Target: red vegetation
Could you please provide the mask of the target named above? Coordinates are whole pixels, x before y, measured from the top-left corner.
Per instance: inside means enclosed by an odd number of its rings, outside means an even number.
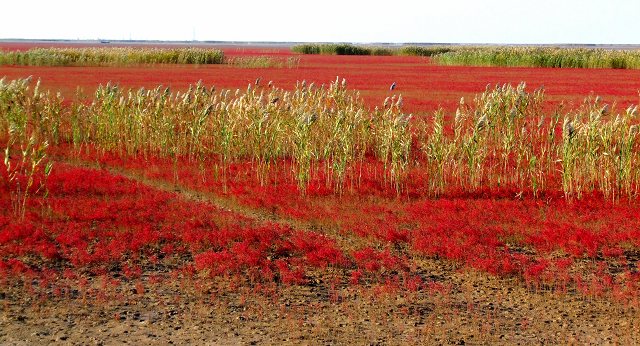
[[[321,234],[297,231],[277,224],[259,224],[238,214],[214,208],[208,204],[184,201],[172,194],[157,191],[128,180],[100,171],[76,168],[58,164],[48,181],[49,197],[31,200],[30,211],[22,223],[8,216],[10,208],[3,208],[0,217],[0,272],[4,278],[23,276],[51,280],[71,272],[89,277],[101,275],[130,279],[162,267],[167,275],[172,271],[180,273],[191,266],[212,276],[239,275],[254,283],[266,280],[287,283],[303,283],[307,268],[350,267],[350,262],[332,240]],[[0,191],[3,201],[9,200],[7,188]]]
[[[305,80],[309,83],[324,84],[339,76],[347,80],[350,88],[362,91],[362,97],[371,106],[381,105],[386,97],[392,95],[388,87],[394,82],[398,83],[394,94],[403,94],[405,111],[415,113],[428,113],[440,107],[454,111],[461,96],[471,98],[490,84],[519,83],[525,80],[532,90],[540,86],[545,86],[547,100],[553,107],[562,102],[577,106],[590,93],[602,96],[609,102],[615,102],[621,107],[639,103],[638,92],[640,88],[640,70],[520,68],[471,67],[440,66],[433,64],[426,58],[395,56],[350,56],[294,55],[301,59],[298,68],[244,68],[226,65],[214,65],[200,66],[186,65],[126,67],[52,67],[0,66],[0,75],[12,79],[30,76],[41,79],[43,87],[62,92],[68,98],[73,98],[79,85],[87,94],[93,93],[98,85],[110,82],[126,87],[142,87],[153,88],[159,85],[169,86],[176,89],[184,89],[202,79],[206,86],[214,85],[219,88],[244,88],[258,77],[265,83],[271,80],[278,87],[292,89],[297,81]],[[222,49],[227,57],[260,55],[278,58],[294,56],[288,48],[225,46],[215,46]],[[0,48],[6,50],[28,48],[13,44],[3,44]],[[52,43],[38,46],[51,47]]]
[[[459,194],[454,191],[441,198],[429,199],[421,195],[397,197],[392,186],[379,185],[350,190],[342,195],[328,193],[323,181],[318,181],[307,196],[301,196],[285,164],[277,181],[261,186],[249,163],[236,163],[230,170],[227,193],[223,193],[222,182],[211,178],[213,174],[185,161],[180,163],[179,183],[191,189],[230,198],[243,205],[273,213],[280,217],[338,229],[347,238],[360,238],[367,247],[346,251],[326,236],[311,232],[297,232],[274,225],[258,230],[233,231],[233,237],[215,232],[215,239],[208,239],[202,228],[180,230],[185,243],[195,258],[195,269],[208,271],[210,275],[246,275],[253,281],[272,280],[298,284],[304,283],[305,268],[339,268],[350,270],[349,281],[353,284],[380,282],[418,289],[426,279],[416,273],[411,258],[434,258],[446,260],[463,268],[474,268],[494,275],[520,278],[533,288],[548,287],[562,291],[588,283],[583,289],[585,294],[613,294],[626,301],[634,297],[639,282],[637,249],[640,245],[640,206],[634,201],[613,204],[599,196],[588,196],[578,201],[568,201],[559,194],[548,193],[542,199],[523,198],[515,192],[501,190]],[[83,154],[82,159],[125,170],[156,180],[172,182],[174,178],[172,160],[127,160],[112,156]],[[231,239],[232,247],[221,244],[219,239]],[[105,213],[95,213],[91,218],[100,220]],[[589,291],[596,281],[598,293]],[[59,154],[70,152],[63,149]]]
[[[500,276],[517,278],[533,288],[573,289],[586,295],[611,295],[625,303],[637,297],[639,287],[640,206],[636,200],[613,204],[596,195],[572,202],[551,191],[544,191],[537,200],[507,188],[470,192],[447,191],[440,199],[426,199],[423,189],[427,177],[419,171],[409,172],[405,194],[398,198],[393,187],[381,184],[379,163],[363,163],[359,188],[346,188],[343,195],[334,194],[319,174],[301,197],[289,162],[278,162],[268,183],[261,185],[250,162],[232,162],[227,181],[216,180],[210,168],[203,169],[185,160],[178,163],[162,159],[127,159],[108,153],[98,155],[87,148],[79,155],[62,145],[50,149],[55,158],[95,162],[171,185],[177,175],[180,186],[226,198],[240,205],[266,211],[284,219],[327,227],[336,231],[335,238],[319,231],[299,230],[282,224],[262,222],[200,202],[189,201],[102,171],[76,168],[57,162],[48,182],[48,196],[31,199],[24,222],[11,217],[7,185],[0,185],[0,278],[39,279],[42,284],[64,277],[82,287],[88,279],[129,280],[151,273],[168,277],[197,274],[208,279],[232,277],[250,283],[307,284],[311,272],[340,273],[352,284],[382,283],[411,290],[442,288],[417,271],[416,259],[438,258],[461,268],[472,268]],[[0,77],[17,78],[31,75],[42,80],[43,86],[71,96],[79,85],[88,93],[109,81],[130,87],[166,85],[181,89],[198,80],[222,88],[243,88],[258,77],[287,89],[300,80],[322,84],[340,75],[371,104],[381,104],[394,80],[409,112],[427,112],[441,106],[452,110],[461,96],[472,96],[488,84],[528,82],[533,88],[544,84],[550,103],[578,103],[591,91],[623,106],[639,101],[640,71],[449,67],[435,66],[425,59],[412,57],[302,56],[299,68],[256,69],[221,66],[174,66],[77,68],[0,66]],[[291,55],[285,50],[247,50],[226,47],[226,55]],[[338,237],[354,240],[357,245],[346,249]]]

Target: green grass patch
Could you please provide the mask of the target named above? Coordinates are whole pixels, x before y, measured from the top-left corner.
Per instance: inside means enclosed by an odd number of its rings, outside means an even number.
[[[168,49],[156,48],[93,47],[91,48],[35,48],[24,51],[14,51],[0,52],[0,65],[52,66],[99,66],[122,65],[151,64],[222,64],[224,60],[224,53],[217,49],[191,48]]]

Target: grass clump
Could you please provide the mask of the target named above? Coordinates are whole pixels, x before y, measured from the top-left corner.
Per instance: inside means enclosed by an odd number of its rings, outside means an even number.
[[[246,68],[295,68],[299,67],[300,62],[300,58],[298,57],[277,58],[266,56],[242,56],[238,57],[234,57],[226,59],[225,64],[231,65],[235,67]]]
[[[433,58],[436,63],[445,65],[480,66],[522,67],[567,68],[595,68],[636,69],[640,68],[640,50],[619,50],[595,48],[528,47],[498,46],[486,46],[480,47],[448,45],[435,45],[423,46],[411,45],[394,48],[375,46],[361,46],[349,44],[328,44],[303,44],[292,47],[292,51],[303,54],[352,55],[384,55],[419,56]]]
[[[166,49],[158,48],[94,47],[90,48],[35,48],[24,51],[16,51],[0,52],[0,65],[52,66],[97,66],[151,64],[222,64],[224,60],[224,53],[219,49],[187,48]]]
[[[640,50],[622,50],[574,48],[540,47],[462,47],[434,55],[435,61],[440,64],[449,65],[494,66],[508,66],[559,68],[602,68],[625,69],[640,69]]]
[[[445,53],[449,52],[455,49],[453,46],[448,46],[439,45],[435,46],[404,46],[400,48],[396,51],[397,55],[412,56],[419,56],[430,57],[439,55]]]
[[[344,55],[368,55],[381,56],[394,55],[396,51],[390,48],[375,46],[363,46],[343,43],[339,44],[328,43],[326,44],[304,44],[293,46],[292,51],[297,53],[306,54]]]

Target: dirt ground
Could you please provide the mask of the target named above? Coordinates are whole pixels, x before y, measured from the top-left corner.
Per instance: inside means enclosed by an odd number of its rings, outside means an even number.
[[[444,289],[409,293],[405,292],[382,291],[373,287],[348,287],[332,290],[327,277],[314,277],[309,285],[256,292],[247,288],[227,289],[222,282],[196,289],[190,282],[148,284],[143,293],[132,283],[124,283],[117,289],[90,298],[74,292],[55,298],[44,292],[35,298],[21,287],[5,288],[0,292],[0,345],[64,344],[93,344],[100,345],[123,344],[305,344],[316,345],[339,344],[385,345],[408,344],[493,344],[515,345],[556,344],[631,345],[640,343],[640,315],[637,309],[619,306],[603,298],[594,299],[571,293],[561,294],[546,291],[532,292],[520,283],[454,268],[434,260],[420,262],[420,266],[434,278],[442,281]]]

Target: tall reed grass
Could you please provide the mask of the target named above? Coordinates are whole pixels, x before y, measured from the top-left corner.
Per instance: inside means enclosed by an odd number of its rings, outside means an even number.
[[[371,55],[382,56],[393,55],[395,54],[395,50],[391,48],[376,46],[370,46],[347,44],[340,44],[330,43],[318,44],[312,43],[314,44],[306,44],[296,45],[291,48],[293,52],[305,54],[315,54],[338,55]]]
[[[295,56],[293,57],[280,58],[265,56],[240,56],[238,57],[225,58],[225,64],[231,65],[236,67],[245,68],[298,68],[300,64],[300,58]]]
[[[0,51],[0,65],[56,66],[92,66],[146,64],[222,64],[224,59],[223,51],[216,49],[192,48],[180,48],[170,49],[156,48],[92,47],[90,48],[35,48],[25,51]]]
[[[45,183],[52,167],[52,162],[48,160],[47,151],[50,143],[57,143],[59,136],[59,128],[62,106],[62,99],[59,94],[54,96],[40,91],[38,82],[32,90],[30,84],[31,78],[6,82],[4,78],[0,80],[0,129],[2,133],[0,137],[0,142],[4,147],[3,163],[4,169],[0,174],[3,179],[1,183],[9,190],[11,198],[11,206],[16,217],[24,219],[28,201],[31,196],[46,189]]]
[[[36,144],[68,142],[78,150],[89,147],[131,158],[163,157],[173,159],[175,173],[179,162],[189,161],[201,167],[213,167],[217,177],[226,183],[230,166],[238,162],[250,162],[257,179],[268,185],[280,164],[292,163],[291,179],[296,180],[303,195],[312,181],[324,179],[327,187],[338,193],[360,188],[363,169],[383,169],[376,174],[380,184],[401,194],[407,192],[438,196],[451,192],[512,191],[536,196],[560,191],[568,198],[580,198],[586,194],[600,194],[610,199],[637,198],[640,185],[640,149],[636,106],[620,112],[599,98],[587,98],[582,106],[566,113],[543,111],[544,89],[528,90],[525,84],[489,86],[471,101],[461,99],[455,115],[447,116],[440,110],[431,117],[415,117],[402,111],[402,96],[389,97],[381,106],[371,109],[364,105],[357,91],[347,90],[346,80],[339,78],[325,86],[299,82],[292,92],[269,86],[249,85],[243,90],[220,90],[197,83],[184,92],[161,87],[150,89],[125,89],[109,84],[98,88],[93,99],[79,102],[63,108],[61,97],[49,94],[7,91],[28,88],[29,81],[0,82],[0,127],[9,153],[18,153],[32,135]],[[15,115],[27,123],[24,137],[15,137]],[[411,180],[417,173],[424,183],[419,186]],[[35,153],[26,160],[39,161],[40,154]]]
[[[533,67],[566,68],[597,68],[636,69],[640,68],[640,50],[622,50],[591,48],[532,47],[494,46],[481,46],[477,47],[457,45],[404,46],[396,48],[342,44],[305,44],[292,47],[293,52],[307,54],[356,55],[395,55],[432,57],[436,63],[444,65],[485,66],[510,66]]]
[[[312,43],[296,45],[290,49],[294,52],[304,54],[348,55],[392,55],[415,56],[422,56],[429,57],[448,52],[455,49],[458,46],[438,45],[420,46],[412,45],[397,47],[388,47],[369,45],[339,44],[330,43]]]
[[[461,47],[434,56],[436,62],[440,64],[449,65],[497,66],[547,67],[552,68],[603,68],[626,69],[640,69],[640,50],[622,50],[600,49],[574,48],[532,47],[483,47],[469,48]]]

